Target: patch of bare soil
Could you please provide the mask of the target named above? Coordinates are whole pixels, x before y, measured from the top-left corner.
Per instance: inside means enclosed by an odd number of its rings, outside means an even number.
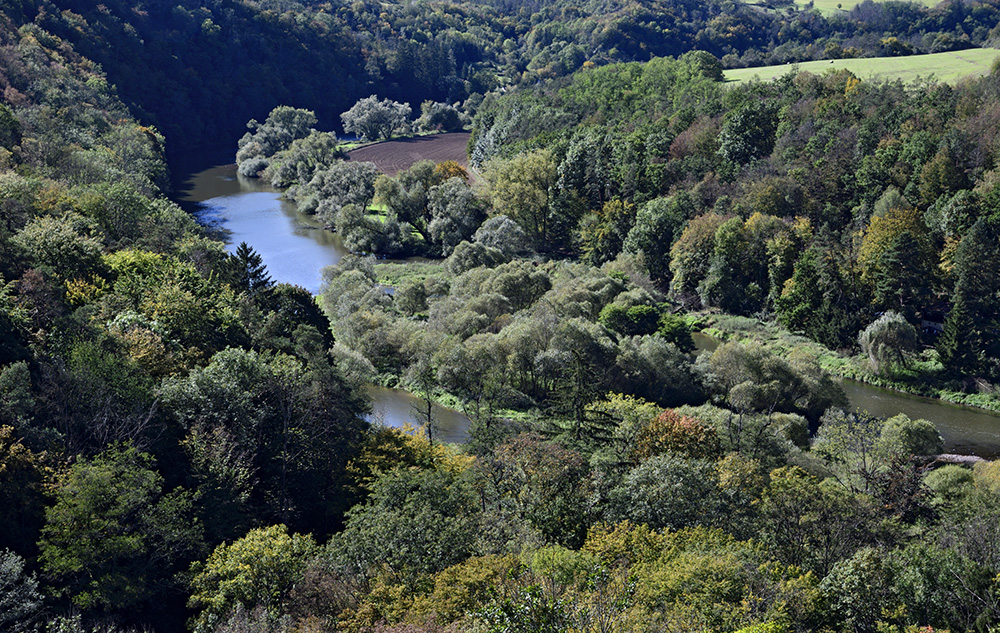
[[[437,163],[453,160],[468,170],[467,144],[470,136],[469,132],[456,132],[408,139],[387,141],[359,148],[348,152],[349,160],[373,162],[382,171],[388,175],[393,176],[421,160],[431,160]]]

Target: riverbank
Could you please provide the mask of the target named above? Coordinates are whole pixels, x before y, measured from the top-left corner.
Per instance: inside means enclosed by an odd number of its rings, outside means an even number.
[[[720,314],[698,313],[688,318],[692,327],[708,335],[721,340],[756,340],[771,348],[786,352],[796,349],[807,349],[811,351],[824,369],[836,376],[873,386],[915,396],[939,400],[952,404],[1000,413],[1000,393],[968,393],[960,390],[961,385],[945,378],[935,350],[927,349],[905,369],[899,370],[893,377],[879,376],[870,371],[866,357],[862,355],[847,356],[831,350],[808,338],[789,332],[777,323],[764,323],[751,318]]]

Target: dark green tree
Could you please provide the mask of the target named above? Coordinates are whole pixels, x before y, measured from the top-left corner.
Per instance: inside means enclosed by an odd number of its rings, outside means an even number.
[[[374,484],[372,492],[365,504],[356,506],[349,512],[345,530],[332,538],[327,551],[331,560],[364,579],[386,570],[399,582],[414,583],[422,574],[435,572],[462,561],[473,553],[473,547],[480,529],[481,510],[473,488],[466,478],[441,470],[414,470],[396,469],[382,475]]]
[[[273,286],[273,282],[260,255],[244,241],[239,244],[236,251],[229,260],[232,271],[233,281],[236,289],[247,294],[252,297]]]
[[[196,555],[202,545],[202,528],[194,513],[194,496],[181,488],[166,493],[162,476],[155,471],[152,457],[127,446],[112,448],[91,459],[81,459],[72,466],[57,492],[54,505],[46,510],[46,523],[39,543],[41,552],[39,559],[45,574],[56,583],[59,593],[69,598],[75,606],[89,612],[104,610],[126,614],[144,607],[148,608],[175,584],[174,574]]]
[[[922,310],[931,297],[934,277],[934,262],[926,245],[918,240],[909,231],[905,231],[894,238],[890,246],[879,257],[877,266],[872,276],[875,286],[875,302],[880,308],[895,310],[912,320],[918,311]]]
[[[959,307],[950,313],[946,321],[946,334],[942,342],[942,358],[950,370],[958,372],[981,372],[992,376],[998,372],[997,363],[1000,358],[1000,342],[995,335],[1000,326],[1000,277],[993,272],[1000,263],[1000,221],[980,217],[963,238],[956,252],[954,274],[956,281],[951,297],[952,305]]]
[[[772,104],[756,99],[752,99],[729,114],[719,134],[719,154],[726,160],[738,165],[744,165],[770,154],[774,145],[778,121],[777,112]]]
[[[645,204],[639,209],[635,222],[626,239],[624,245],[626,251],[642,254],[650,276],[655,280],[667,280],[670,275],[669,267],[671,246],[681,232],[686,221],[695,214],[694,202],[691,196],[684,191],[673,196],[657,198]]]

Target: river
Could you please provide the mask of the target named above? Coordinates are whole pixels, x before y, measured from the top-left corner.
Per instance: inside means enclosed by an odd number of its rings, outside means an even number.
[[[281,199],[280,192],[257,180],[239,176],[234,165],[202,165],[189,169],[188,174],[177,186],[180,201],[203,222],[227,231],[230,253],[242,241],[246,241],[260,254],[274,280],[299,285],[315,293],[320,289],[322,268],[337,262],[346,252],[337,235],[321,229],[310,217],[297,212],[294,205]],[[842,380],[852,408],[887,417],[903,412],[911,418],[925,418],[935,424],[944,439],[947,451],[991,457],[1000,456],[1000,416],[989,412],[891,391],[848,380]],[[404,390],[387,389],[373,386],[370,390],[374,405],[373,419],[395,427],[414,423],[416,418],[412,407],[419,401]],[[468,436],[469,419],[457,411],[439,407],[434,409],[440,428],[438,438],[448,441],[464,441]],[[712,349],[719,342],[697,333],[696,344],[699,349]]]
[[[315,294],[320,289],[322,268],[337,263],[347,252],[336,234],[322,229],[312,217],[297,212],[295,204],[282,199],[280,192],[264,182],[238,175],[234,164],[209,167],[195,172],[178,186],[179,201],[194,213],[201,223],[225,231],[228,251],[234,252],[239,243],[245,241],[258,252],[273,279],[301,286]]]
[[[194,162],[187,168],[187,174],[175,185],[179,201],[203,223],[223,231],[226,236],[228,252],[234,252],[239,243],[245,241],[260,255],[272,278],[277,281],[299,285],[316,294],[321,287],[321,268],[337,263],[347,252],[336,234],[322,229],[311,217],[298,213],[294,204],[282,199],[279,191],[258,180],[237,175],[235,164],[208,166]],[[415,407],[421,401],[404,390],[372,386],[368,389],[373,402],[373,412],[369,417],[370,421],[400,428],[408,424],[416,425]],[[434,439],[449,442],[463,442],[467,440],[471,420],[461,413],[435,404],[432,412],[435,422]]]
[[[940,400],[920,397],[885,389],[848,379],[839,379],[848,399],[850,408],[883,417],[892,417],[902,412],[912,419],[924,418],[932,422],[941,434],[947,452],[978,455],[987,458],[1000,457],[1000,415],[985,410],[951,404]],[[710,351],[719,345],[719,340],[698,332],[693,335],[697,350]]]

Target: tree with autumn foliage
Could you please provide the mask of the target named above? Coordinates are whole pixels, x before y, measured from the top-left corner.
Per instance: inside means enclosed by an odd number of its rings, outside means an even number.
[[[637,461],[643,461],[651,457],[665,453],[675,453],[691,458],[712,459],[721,455],[721,445],[715,428],[695,418],[680,414],[675,409],[665,409],[644,427],[636,440],[633,455]]]

